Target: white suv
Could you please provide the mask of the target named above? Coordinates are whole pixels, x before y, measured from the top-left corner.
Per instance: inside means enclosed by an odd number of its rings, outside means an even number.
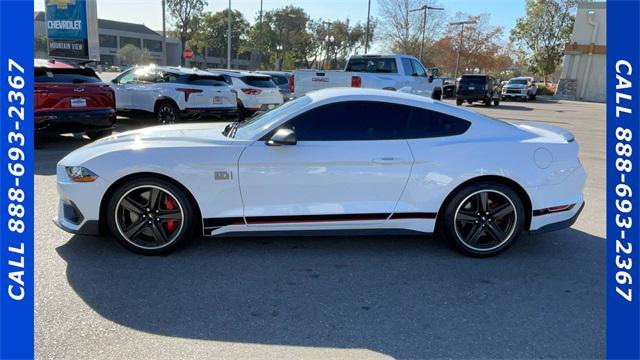
[[[114,89],[116,96],[116,106],[118,111],[139,110],[154,113],[159,124],[174,123],[181,119],[193,119],[205,116],[228,117],[237,117],[237,99],[235,91],[226,82],[222,75],[195,69],[176,67],[160,67],[151,65],[133,68],[124,72],[114,79],[110,85]]]
[[[269,75],[253,72],[229,70],[217,69],[208,69],[208,71],[222,74],[227,82],[233,89],[237,91],[238,99],[238,114],[241,119],[252,115],[256,112],[269,110],[283,103],[284,99],[277,85],[274,83]]]

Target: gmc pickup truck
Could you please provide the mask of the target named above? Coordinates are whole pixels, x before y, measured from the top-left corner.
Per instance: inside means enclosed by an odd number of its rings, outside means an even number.
[[[443,92],[443,83],[441,79],[434,78],[414,56],[396,54],[394,55],[359,55],[350,57],[344,70],[324,70],[304,69],[296,70],[293,75],[293,97],[300,97],[310,91],[333,87],[353,87],[372,88],[406,92],[441,100]]]

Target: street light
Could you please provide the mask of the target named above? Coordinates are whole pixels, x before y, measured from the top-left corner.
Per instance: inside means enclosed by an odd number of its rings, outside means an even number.
[[[229,0],[228,5],[228,24],[227,35],[228,39],[227,44],[227,68],[231,70],[231,23],[232,19],[231,14],[231,0]]]
[[[468,21],[453,22],[448,25],[453,26],[461,25],[460,40],[460,42],[457,53],[456,65],[455,69],[454,78],[457,79],[458,67],[459,69],[460,52],[462,45],[463,39],[464,25],[469,24],[475,24],[478,22],[474,20],[466,20]]]
[[[422,37],[420,51],[420,60],[422,61],[423,52],[424,46],[425,33],[426,25],[426,20],[427,10],[444,10],[444,8],[442,8],[432,7],[427,5],[423,5],[422,7],[415,9],[409,11],[412,12],[423,11],[422,28]]]
[[[276,70],[280,71],[282,70],[283,56],[283,45],[279,44],[276,47],[277,53],[281,54],[278,57],[278,69]]]
[[[368,50],[369,39],[370,25],[370,14],[371,4],[371,0],[368,0],[367,22],[366,24],[365,43],[364,53],[367,54]]]

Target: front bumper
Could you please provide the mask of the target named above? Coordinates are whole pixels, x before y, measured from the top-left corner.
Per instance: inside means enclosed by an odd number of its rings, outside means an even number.
[[[99,234],[100,205],[101,201],[109,186],[109,183],[99,176],[94,182],[74,182],[69,179],[62,165],[57,165],[57,188],[59,197],[58,210],[58,214],[54,221],[57,226],[70,233],[79,234],[95,235]]]
[[[61,111],[39,112],[35,112],[35,123],[34,130],[36,134],[52,134],[75,133],[82,133],[92,131],[97,131],[111,129],[114,127],[116,120],[116,113],[115,109],[97,109],[99,110],[76,111]]]

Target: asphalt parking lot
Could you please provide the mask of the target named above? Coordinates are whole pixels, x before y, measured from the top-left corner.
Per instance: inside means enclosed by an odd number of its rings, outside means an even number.
[[[47,138],[36,151],[36,356],[40,358],[128,358],[351,358],[604,358],[605,352],[605,105],[540,99],[534,102],[505,102],[497,107],[471,106],[476,110],[504,120],[533,120],[553,123],[573,131],[581,147],[581,159],[589,175],[585,190],[586,208],[572,229],[537,236],[523,235],[509,251],[497,257],[485,259],[466,258],[450,250],[440,239],[417,237],[315,237],[196,239],[188,248],[166,257],[143,257],[128,252],[109,237],[72,236],[56,228],[51,221],[57,210],[55,164],[68,152],[90,141],[72,137]],[[152,124],[152,119],[122,119],[119,131]]]

